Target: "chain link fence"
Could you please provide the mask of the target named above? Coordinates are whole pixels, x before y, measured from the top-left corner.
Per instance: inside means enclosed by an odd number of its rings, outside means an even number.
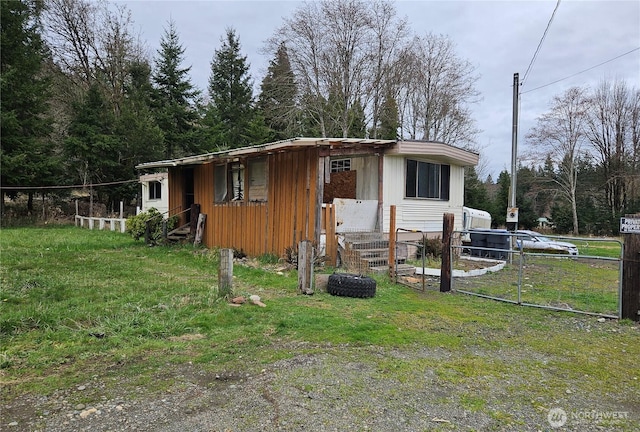
[[[460,256],[453,264],[453,288],[458,292],[522,305],[575,312],[614,318],[621,316],[621,291],[623,246],[620,241],[613,239],[561,237],[557,236],[545,236],[535,242],[528,241],[525,235],[499,231],[486,232],[485,242],[473,242],[452,243],[452,250],[459,250]],[[467,233],[456,233],[456,238],[463,238]],[[466,271],[463,267],[473,268]]]

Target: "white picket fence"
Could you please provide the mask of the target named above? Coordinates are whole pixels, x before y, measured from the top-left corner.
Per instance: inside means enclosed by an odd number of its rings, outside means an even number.
[[[75,218],[75,225],[84,228],[104,230],[108,227],[112,231],[116,231],[117,226],[121,233],[126,233],[126,218],[114,218],[92,217],[76,215]]]

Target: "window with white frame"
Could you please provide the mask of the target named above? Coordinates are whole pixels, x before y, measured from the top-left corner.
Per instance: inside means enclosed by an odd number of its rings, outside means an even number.
[[[449,200],[450,170],[450,165],[432,163],[410,159],[406,159],[406,163],[405,178],[406,182],[405,197],[410,198],[425,198],[445,200]]]
[[[331,160],[331,172],[337,172],[350,171],[351,169],[351,159],[346,158],[348,159],[339,159]]]
[[[148,182],[148,199],[151,200],[158,200],[162,199],[162,183],[159,181],[152,181]]]

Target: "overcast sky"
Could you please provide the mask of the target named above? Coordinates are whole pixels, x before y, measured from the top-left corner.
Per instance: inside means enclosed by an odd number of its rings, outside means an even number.
[[[502,169],[510,171],[511,157],[513,74],[517,72],[523,78],[555,8],[556,1],[425,1],[397,1],[395,5],[400,17],[406,17],[414,33],[423,34],[428,32],[447,35],[456,45],[456,54],[472,63],[480,77],[475,86],[483,99],[472,107],[473,114],[479,128],[483,131],[478,138],[484,167],[483,175],[492,174],[494,182]],[[563,0],[560,4],[536,61],[521,89],[519,136],[519,154],[526,149],[526,135],[538,117],[548,109],[552,98],[563,93],[572,86],[595,86],[603,79],[625,79],[630,86],[640,87],[640,1],[575,1]],[[180,41],[186,50],[183,66],[191,66],[190,76],[193,84],[202,90],[206,90],[214,51],[220,47],[226,27],[234,28],[240,40],[242,53],[247,56],[256,89],[264,77],[270,56],[263,54],[264,42],[302,2],[294,1],[152,1],[134,0],[120,2],[131,10],[136,29],[154,57],[169,20],[175,21]],[[635,49],[631,53],[586,72],[580,72]],[[574,75],[553,85],[544,85]]]

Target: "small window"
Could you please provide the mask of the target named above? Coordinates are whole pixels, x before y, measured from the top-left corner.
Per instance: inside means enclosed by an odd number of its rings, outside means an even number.
[[[410,159],[406,159],[406,182],[405,197],[410,198],[427,198],[445,200],[449,200],[449,188],[450,166],[425,162]]]
[[[214,202],[218,203],[227,201],[228,192],[227,185],[227,165],[217,165],[214,169]]]
[[[158,181],[150,181],[148,184],[149,195],[149,200],[160,200],[162,197],[162,183]]]
[[[214,168],[214,203],[221,203],[231,201],[243,201],[245,197],[245,168],[243,164],[239,162],[227,163],[229,164],[217,165]]]
[[[249,176],[248,197],[250,201],[267,201],[267,158],[257,158],[248,161]]]
[[[331,160],[331,172],[337,172],[350,171],[351,169],[351,159],[339,159],[335,160]]]

